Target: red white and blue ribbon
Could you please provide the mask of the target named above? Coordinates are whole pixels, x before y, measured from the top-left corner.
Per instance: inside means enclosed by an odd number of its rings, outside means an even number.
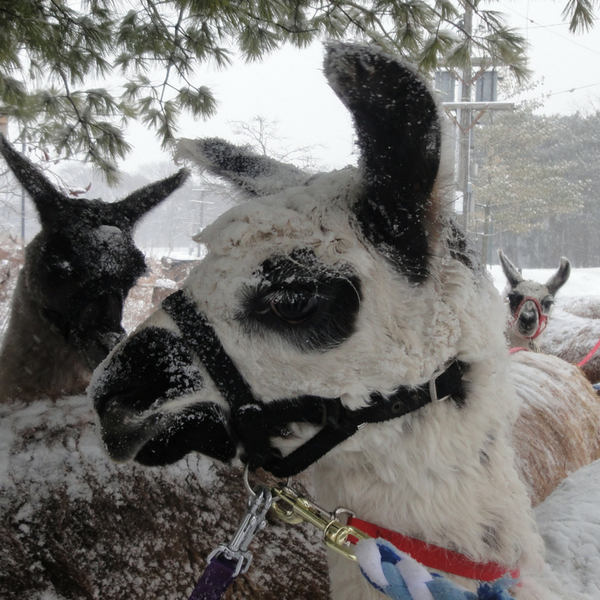
[[[439,575],[430,573],[418,562],[405,553],[400,551],[388,541],[379,538],[361,540],[356,544],[355,552],[361,572],[370,584],[393,600],[515,600],[508,590],[518,584],[509,575],[492,582],[480,582],[476,593],[469,591]]]

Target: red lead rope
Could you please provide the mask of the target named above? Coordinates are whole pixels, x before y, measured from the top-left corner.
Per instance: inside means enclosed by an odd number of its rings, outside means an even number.
[[[519,569],[510,570],[497,563],[492,562],[482,563],[476,562],[457,552],[426,543],[391,530],[386,529],[354,517],[350,517],[347,523],[364,532],[373,538],[383,538],[392,544],[399,550],[409,555],[424,566],[452,574],[479,581],[492,582],[508,574],[515,579],[519,579],[520,573]]]
[[[578,363],[577,364],[578,367],[581,367],[586,364],[600,347],[600,340],[599,340],[590,352]]]

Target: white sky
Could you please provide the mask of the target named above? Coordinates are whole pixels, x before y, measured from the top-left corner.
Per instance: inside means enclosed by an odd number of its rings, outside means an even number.
[[[205,121],[184,120],[180,132],[182,137],[220,136],[235,141],[231,123],[235,121],[249,122],[257,115],[276,122],[282,143],[291,148],[316,145],[311,151],[322,168],[338,168],[355,161],[352,155],[352,130],[350,117],[328,86],[321,72],[322,47],[320,43],[303,50],[287,47],[273,54],[260,63],[248,64],[241,62],[226,70],[218,71],[208,66],[198,73],[198,84],[210,86],[220,102],[217,116]],[[488,3],[488,7],[504,12],[530,43],[530,67],[533,71],[533,79],[541,83],[522,97],[530,98],[546,96],[544,111],[550,113],[587,112],[600,105],[600,22],[590,33],[572,35],[560,16],[568,0],[502,0]],[[125,170],[137,170],[144,164],[164,157],[152,133],[137,125],[131,128],[129,138],[135,147],[129,158],[121,167]]]

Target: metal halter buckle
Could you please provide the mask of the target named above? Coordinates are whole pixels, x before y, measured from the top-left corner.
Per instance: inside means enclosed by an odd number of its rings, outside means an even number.
[[[288,523],[295,524],[306,521],[315,526],[323,532],[326,546],[353,561],[357,560],[350,544],[349,536],[358,540],[370,538],[369,536],[355,527],[349,525],[345,525],[339,521],[339,516],[345,513],[353,515],[352,511],[344,508],[338,508],[332,514],[310,500],[302,496],[295,490],[287,485],[277,485],[270,489],[274,497],[272,510],[279,518]]]

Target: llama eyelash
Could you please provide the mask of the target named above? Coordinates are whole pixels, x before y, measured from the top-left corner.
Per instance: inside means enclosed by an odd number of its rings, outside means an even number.
[[[357,276],[346,275],[340,276],[323,272],[322,279],[313,278],[308,279],[300,273],[295,277],[291,277],[287,268],[296,261],[290,261],[282,269],[280,258],[277,272],[284,277],[283,281],[270,281],[266,279],[258,288],[247,288],[242,293],[237,319],[247,331],[252,333],[276,335],[302,352],[329,350],[338,346],[354,333],[356,320],[362,298],[360,281]]]

